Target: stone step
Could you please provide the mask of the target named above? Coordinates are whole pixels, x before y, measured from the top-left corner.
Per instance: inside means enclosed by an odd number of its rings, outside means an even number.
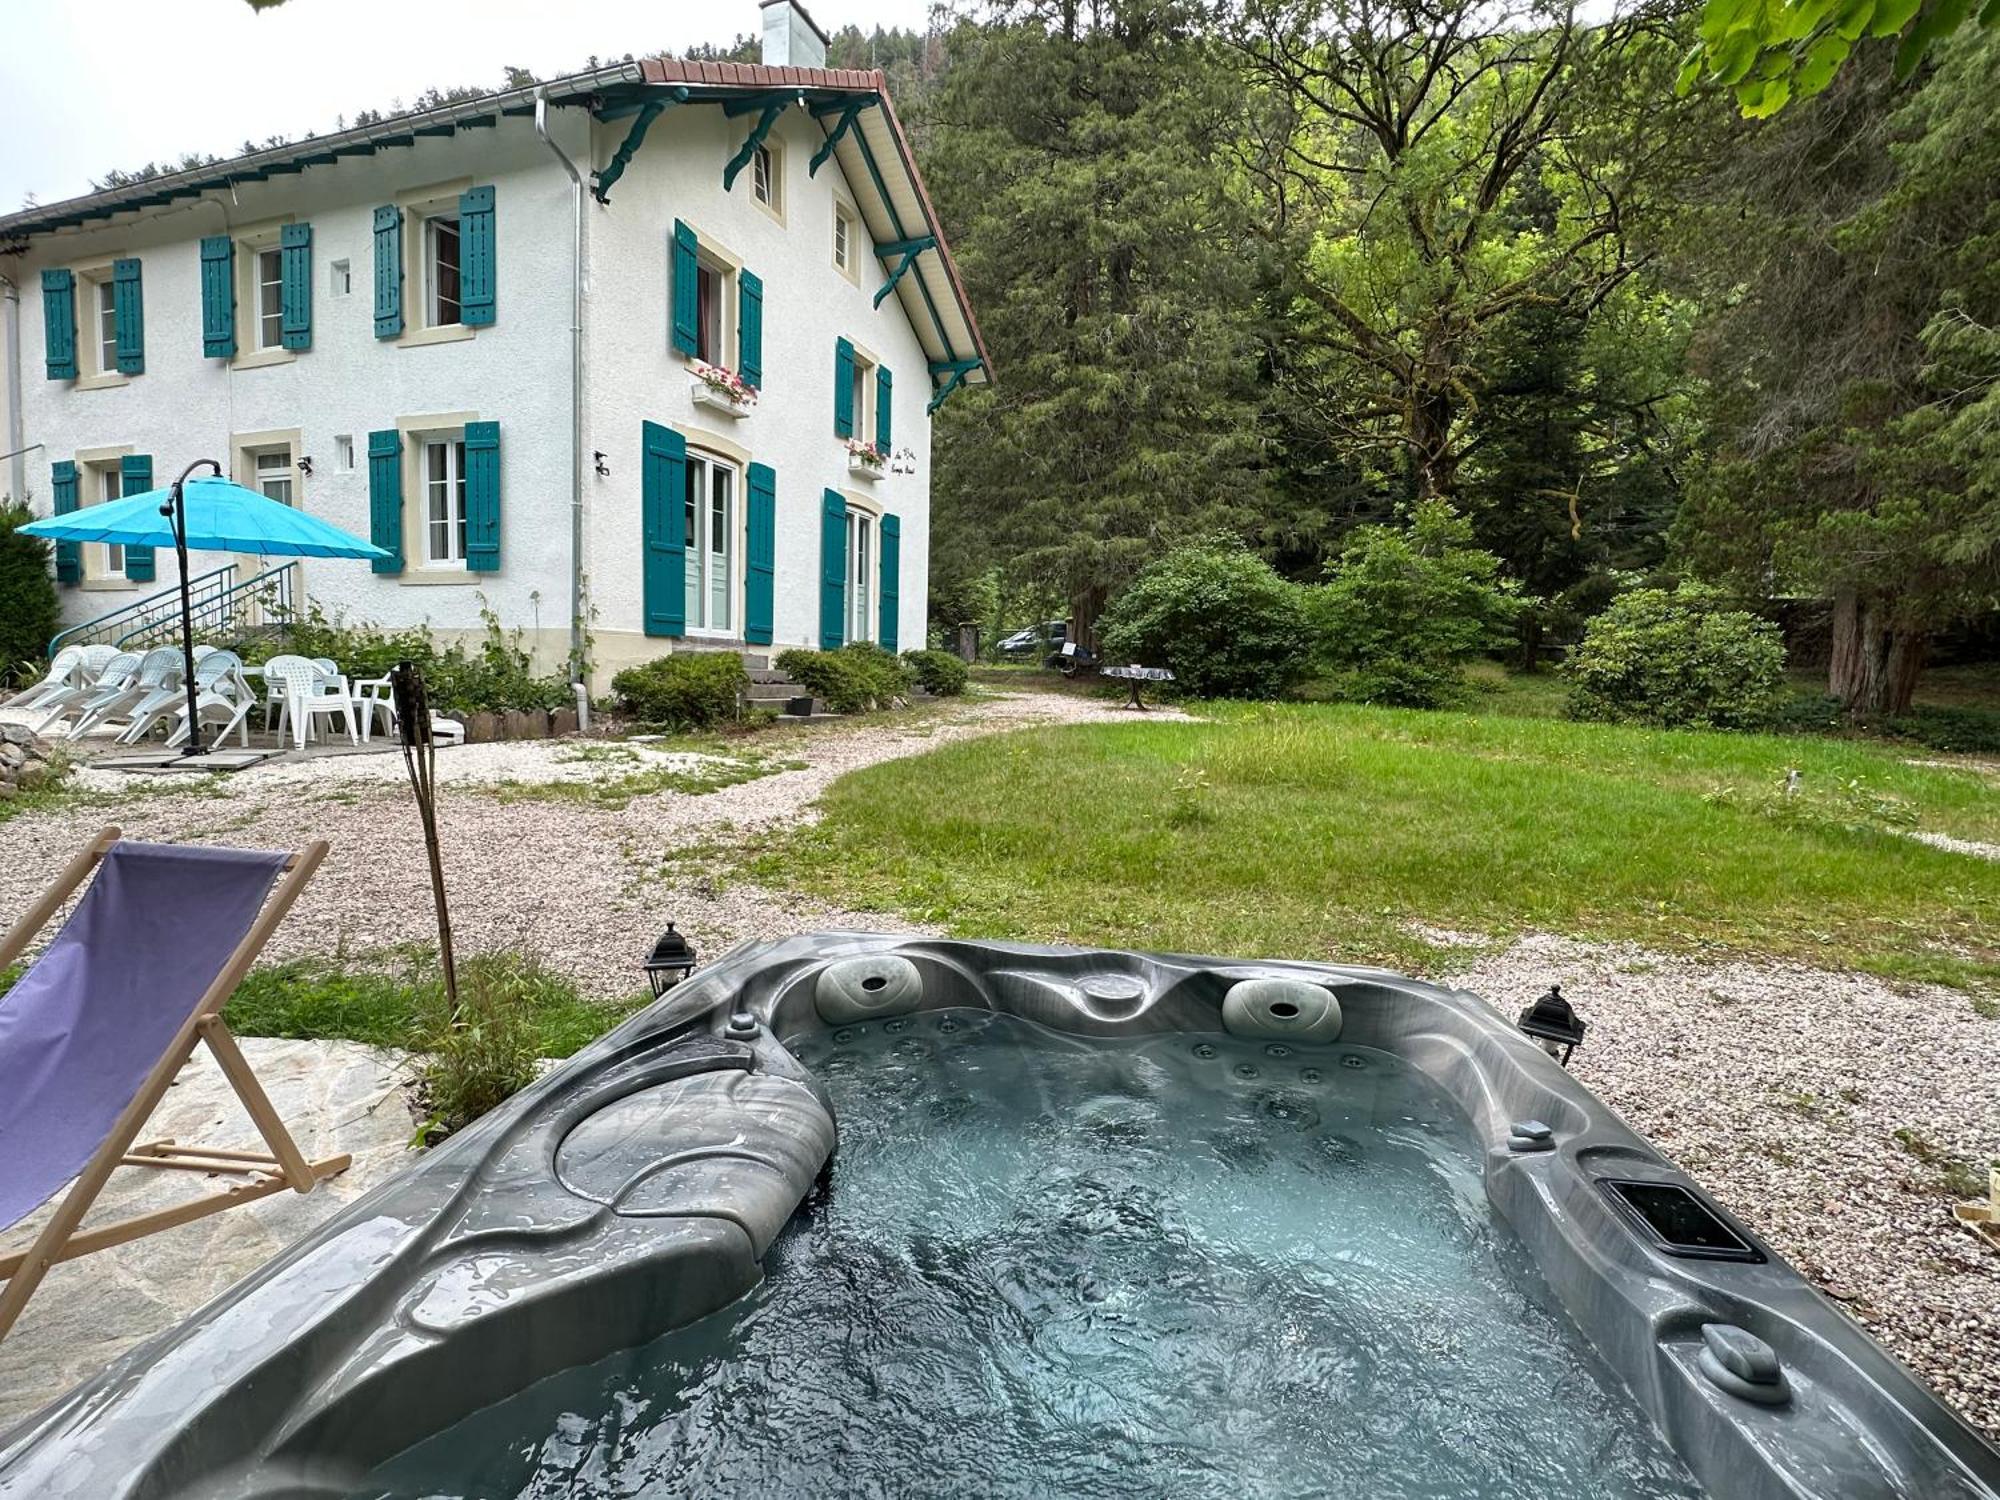
[[[766,653],[758,653],[745,650],[742,654],[745,668],[753,674],[762,671],[768,670],[770,665],[770,656]]]
[[[793,681],[783,672],[767,668],[748,669],[749,680],[754,684],[767,684],[786,685]]]
[[[764,683],[752,683],[746,695],[750,702],[760,704],[785,702],[793,697],[806,695],[802,689],[792,684]]]

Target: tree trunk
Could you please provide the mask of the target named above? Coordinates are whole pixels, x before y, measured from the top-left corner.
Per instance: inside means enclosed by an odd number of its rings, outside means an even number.
[[[1851,719],[1907,713],[1927,653],[1928,633],[1920,628],[1894,622],[1884,600],[1876,597],[1863,598],[1854,590],[1842,590],[1834,601],[1832,648],[1829,664],[1828,693],[1841,701]]]
[[[1106,598],[1107,589],[1097,585],[1083,585],[1074,589],[1071,596],[1071,612],[1068,624],[1068,639],[1076,643],[1080,649],[1097,650],[1097,622]]]
[[[1421,387],[1411,392],[1408,405],[1407,434],[1411,450],[1415,497],[1418,501],[1438,498],[1449,499],[1455,490],[1458,457],[1451,439],[1456,407],[1450,394],[1442,389],[1425,389]]]

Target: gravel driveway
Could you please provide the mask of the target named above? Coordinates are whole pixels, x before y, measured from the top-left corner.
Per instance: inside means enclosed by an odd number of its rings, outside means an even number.
[[[702,875],[663,872],[667,861],[718,843],[743,841],[812,819],[814,799],[844,772],[965,738],[1028,725],[1127,721],[1132,717],[1106,700],[1052,693],[1018,693],[938,703],[910,717],[773,732],[743,740],[743,754],[795,766],[702,795],[640,795],[621,808],[520,793],[549,782],[604,781],[649,771],[729,770],[730,761],[655,750],[642,742],[601,749],[576,741],[531,741],[457,747],[438,752],[439,820],[456,945],[461,953],[507,947],[533,950],[593,995],[618,998],[644,988],[639,963],[670,918],[711,958],[739,941],[825,927],[898,927],[881,913],[860,916],[737,883],[719,887]],[[193,783],[84,768],[77,773],[85,787],[116,801],[22,815],[0,825],[0,911],[21,911],[100,826],[115,822],[132,838],[286,848],[324,837],[332,846],[326,862],[266,951],[269,958],[354,953],[436,939],[423,846],[400,755],[387,752],[276,763]]]

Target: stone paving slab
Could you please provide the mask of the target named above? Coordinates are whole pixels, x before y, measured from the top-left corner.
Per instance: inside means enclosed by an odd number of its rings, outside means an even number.
[[[308,1195],[284,1192],[54,1267],[0,1348],[0,1430],[103,1369],[127,1349],[178,1322],[404,1165],[415,1124],[405,1100],[402,1055],[356,1043],[242,1038],[241,1047],[309,1160],[346,1151],[355,1159],[349,1168]],[[172,1138],[184,1144],[262,1149],[256,1130],[204,1047],[173,1085],[140,1139]],[[222,1180],[190,1172],[121,1167],[85,1222],[87,1227],[215,1190]],[[0,1235],[0,1253],[24,1248],[53,1210],[49,1204]]]

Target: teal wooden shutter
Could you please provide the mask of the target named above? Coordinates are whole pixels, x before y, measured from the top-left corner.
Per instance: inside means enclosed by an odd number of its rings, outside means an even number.
[[[74,512],[78,507],[78,469],[73,461],[63,460],[52,463],[52,513],[59,516]],[[62,584],[77,585],[82,580],[81,544],[74,541],[57,541],[54,546],[57,581]]]
[[[467,526],[466,565],[469,572],[496,572],[501,566],[500,455],[499,423],[495,422],[472,422],[465,425],[466,511]]]
[[[748,505],[745,622],[744,637],[747,644],[770,644],[774,637],[775,517],[775,471],[767,465],[752,462],[747,469]]]
[[[310,350],[312,343],[312,231],[309,222],[282,225],[280,241],[281,261],[281,344],[284,349],[296,351]]]
[[[46,376],[52,380],[68,380],[77,378],[75,294],[73,273],[67,269],[44,269],[41,274],[45,331]]]
[[[374,304],[375,336],[379,339],[399,336],[404,330],[403,298],[402,213],[395,205],[384,205],[374,210]]]
[[[129,454],[121,458],[121,495],[127,497],[143,493],[153,488],[153,468],[151,455]],[[133,582],[152,582],[155,578],[155,549],[149,546],[128,546],[124,554],[126,578]]]
[[[141,263],[137,258],[121,258],[113,262],[115,354],[118,372],[126,374],[143,374],[144,365]]]
[[[674,350],[692,356],[698,352],[699,294],[697,256],[698,242],[694,231],[683,222],[677,220],[674,225],[671,252],[671,312],[670,345]]]
[[[680,637],[685,631],[686,567],[685,507],[686,503],[686,444],[682,434],[650,421],[642,426],[642,496],[644,633],[656,637]]]
[[[892,376],[888,367],[878,367],[875,446],[886,455],[891,450],[892,440]]]
[[[834,426],[837,437],[852,439],[855,435],[856,414],[854,410],[853,393],[855,360],[852,344],[843,337],[836,340],[835,359]]]
[[[203,351],[206,358],[231,358],[236,353],[233,242],[228,235],[203,237],[200,243],[200,259],[203,320]]]
[[[879,559],[879,612],[878,643],[893,654],[898,650],[899,589],[900,567],[900,522],[897,516],[884,514],[880,522]]]
[[[822,650],[836,649],[844,643],[847,514],[844,498],[831,488],[824,490],[822,510],[820,644]]]
[[[746,269],[738,274],[739,304],[738,316],[739,356],[738,374],[752,388],[762,388],[762,325],[763,291],[761,279]]]
[[[372,570],[377,574],[394,575],[403,572],[403,506],[400,433],[394,429],[376,431],[369,433],[368,468],[370,515],[370,540],[391,556],[371,559]]]
[[[459,196],[460,266],[460,323],[469,326],[489,326],[495,321],[496,295],[495,190],[491,185],[473,187]]]

